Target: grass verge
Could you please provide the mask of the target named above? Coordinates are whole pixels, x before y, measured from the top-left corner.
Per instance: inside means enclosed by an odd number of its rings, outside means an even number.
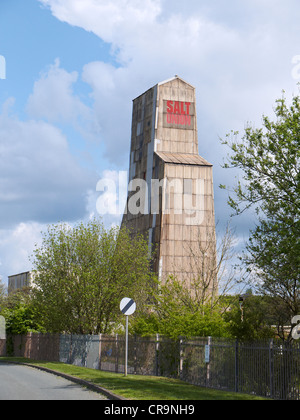
[[[55,362],[47,362],[37,361],[21,358],[0,358],[0,361],[26,363],[43,367],[67,374],[93,383],[130,400],[226,400],[265,400],[263,398],[245,394],[239,394],[194,386],[178,380],[160,377],[145,376],[137,375],[129,375],[126,377],[122,374],[101,371]]]

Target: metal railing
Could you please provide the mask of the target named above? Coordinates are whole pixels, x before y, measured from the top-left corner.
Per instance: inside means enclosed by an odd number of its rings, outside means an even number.
[[[251,394],[281,400],[300,400],[300,340],[291,344],[275,340],[244,343],[233,340],[220,338],[196,338],[189,340],[182,339],[175,341],[158,335],[153,337],[129,336],[128,374],[135,374],[170,377],[180,379],[195,385],[229,391]],[[100,334],[96,336],[74,335],[51,335],[29,334],[25,336],[15,336],[7,337],[6,344],[6,352],[18,356],[36,360],[57,361],[100,370],[120,373],[124,373],[125,365],[125,336],[117,335],[112,336]],[[0,344],[3,354],[5,346]]]

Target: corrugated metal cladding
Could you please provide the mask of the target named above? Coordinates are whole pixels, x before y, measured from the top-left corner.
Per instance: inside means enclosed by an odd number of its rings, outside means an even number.
[[[122,224],[127,226],[133,233],[143,233],[148,239],[150,249],[157,249],[154,268],[162,283],[170,273],[190,287],[192,280],[201,276],[209,282],[208,293],[215,291],[215,279],[213,274],[216,260],[215,219],[214,213],[213,166],[198,154],[198,139],[195,88],[177,76],[165,82],[161,82],[141,95],[133,101],[132,126],[129,173],[131,180],[146,180],[148,207],[144,201],[139,211],[134,214],[127,209],[124,214]],[[128,195],[128,204],[137,191],[130,191]]]

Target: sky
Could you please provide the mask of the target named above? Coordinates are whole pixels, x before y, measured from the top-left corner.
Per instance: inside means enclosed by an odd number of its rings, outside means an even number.
[[[214,165],[214,184],[216,220],[221,227],[229,220],[230,210],[227,204],[228,192],[218,189],[220,183],[234,186],[236,173],[221,168],[229,150],[219,140],[232,130],[239,130],[241,139],[245,126],[249,123],[260,128],[263,115],[273,116],[275,101],[282,96],[283,89],[288,100],[299,92],[297,84],[300,80],[300,4],[298,0],[189,0],[183,1],[173,0],[0,0],[0,274],[5,284],[9,275],[31,270],[30,257],[36,244],[41,243],[41,233],[50,224],[60,222],[75,223],[97,214],[97,204],[100,194],[96,187],[99,180],[108,176],[116,179],[119,171],[128,171],[131,128],[132,100],[159,82],[177,75],[196,87],[199,154]],[[233,218],[232,223],[240,242],[245,241],[255,220],[251,213],[243,217]],[[104,219],[105,224],[118,223],[121,216],[107,215]]]

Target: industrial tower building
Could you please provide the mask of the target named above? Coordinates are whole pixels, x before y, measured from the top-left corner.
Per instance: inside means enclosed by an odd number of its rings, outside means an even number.
[[[130,157],[128,198],[122,224],[128,227],[133,233],[139,232],[145,234],[149,240],[149,249],[156,252],[154,268],[161,282],[169,275],[173,274],[180,280],[184,281],[188,287],[193,279],[202,276],[210,290],[215,287],[215,266],[216,256],[215,227],[212,165],[198,154],[198,143],[195,88],[177,76],[158,84],[147,91],[133,101],[132,130]]]

